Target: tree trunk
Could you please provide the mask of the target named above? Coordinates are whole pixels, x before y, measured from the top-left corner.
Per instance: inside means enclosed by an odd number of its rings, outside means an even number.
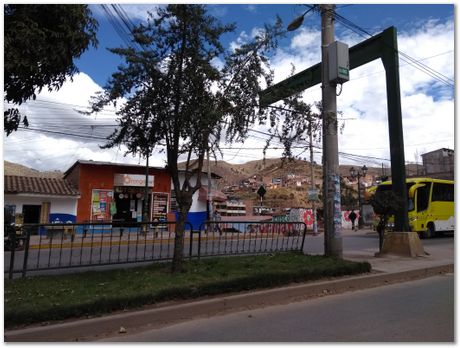
[[[185,231],[185,225],[187,218],[188,213],[190,209],[191,204],[187,204],[186,206],[181,208],[179,211],[178,221],[176,223],[175,237],[174,244],[174,251],[172,265],[172,273],[178,273],[182,272],[183,268],[184,251]]]

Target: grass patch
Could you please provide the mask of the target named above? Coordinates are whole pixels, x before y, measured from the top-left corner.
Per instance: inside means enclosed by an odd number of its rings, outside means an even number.
[[[372,268],[368,262],[354,262],[320,256],[312,256],[294,252],[266,255],[212,258],[184,263],[184,273],[171,275],[169,263],[159,263],[144,267],[105,271],[95,271],[55,276],[44,276],[7,280],[4,284],[4,319],[6,328],[40,322],[65,319],[75,317],[93,316],[111,312],[174,299],[189,299],[204,296],[271,287],[297,282],[369,272]]]

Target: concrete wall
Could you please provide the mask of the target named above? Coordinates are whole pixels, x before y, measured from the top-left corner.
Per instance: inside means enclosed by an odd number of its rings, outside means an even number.
[[[306,224],[308,229],[312,229],[313,225],[313,213],[312,209],[299,208],[291,209],[289,217],[289,221],[302,221]],[[352,212],[348,210],[341,212],[342,218],[342,229],[351,229],[352,225],[351,221],[348,216]],[[359,217],[359,211],[355,210],[357,217],[355,221],[355,226],[357,226]]]
[[[55,222],[57,218],[58,220],[64,222],[70,221],[75,222],[77,211],[77,197],[62,197],[42,195],[30,195],[22,194],[18,195],[8,194],[4,194],[4,205],[16,205],[15,214],[22,214],[23,210],[23,205],[41,205],[45,202],[50,202],[50,211],[49,222]]]
[[[189,213],[187,217],[187,221],[191,223],[194,229],[198,229],[201,225],[207,218],[207,202],[199,199],[199,189],[193,194],[193,201]],[[206,174],[204,174],[201,179],[202,181],[202,187],[208,188],[208,182]],[[179,177],[181,186],[183,182],[185,177],[185,176],[181,173]],[[215,188],[215,180],[211,178],[211,183],[213,188]],[[191,184],[194,185],[197,179],[191,178]],[[173,185],[171,181],[171,190],[173,190]]]

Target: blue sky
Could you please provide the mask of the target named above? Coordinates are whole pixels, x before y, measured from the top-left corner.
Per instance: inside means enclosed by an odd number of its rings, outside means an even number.
[[[337,13],[338,13],[373,34],[377,33],[390,26],[394,26],[401,32],[411,31],[415,24],[433,19],[446,20],[452,19],[454,15],[454,5],[430,5],[426,4],[408,5],[389,4],[385,5],[367,4],[369,5],[347,4],[337,4]],[[224,23],[236,23],[237,28],[234,33],[225,35],[222,39],[229,44],[242,31],[249,33],[255,27],[261,27],[266,23],[273,23],[277,14],[286,25],[295,18],[304,13],[308,8],[303,4],[287,4],[283,5],[267,4],[217,4],[208,6],[209,13],[218,18]],[[113,48],[123,45],[122,41],[106,18],[101,9],[100,5],[93,4],[89,6],[99,22],[98,38],[100,42],[98,49],[92,48],[77,61],[77,65],[81,71],[90,75],[100,86],[104,84],[121,61],[117,56],[112,54],[105,49],[108,47]],[[304,22],[304,27],[320,27],[320,17],[318,13],[311,13]],[[137,10],[131,13],[133,22],[138,23],[143,20]],[[339,23],[336,27],[336,36],[345,30]],[[146,10],[152,7],[149,5],[141,5],[144,10],[143,16],[146,16]],[[125,10],[129,13],[131,7],[124,5]],[[288,38],[283,41],[288,42]]]
[[[405,151],[406,162],[421,162],[421,154],[444,147],[454,149],[454,77],[455,19],[454,6],[447,4],[432,5],[420,4],[409,5],[389,4],[382,5],[338,4],[336,12],[357,26],[374,35],[392,25],[398,29],[398,49],[423,67],[417,66],[400,55],[400,73]],[[56,92],[41,91],[36,101],[24,103],[20,108],[29,115],[30,129],[19,131],[4,139],[4,159],[40,170],[66,170],[78,159],[131,163],[140,164],[146,160],[135,157],[124,157],[124,148],[101,150],[100,146],[116,125],[116,117],[111,109],[90,117],[80,115],[75,110],[87,107],[89,98],[101,89],[121,61],[118,57],[107,51],[106,47],[121,47],[123,42],[106,18],[100,5],[91,3],[90,7],[99,23],[99,48],[88,50],[76,63],[81,72]],[[344,84],[337,101],[338,108],[343,114],[340,123],[342,129],[339,138],[340,164],[345,164],[389,167],[389,149],[384,68],[379,60],[350,71],[350,81]],[[235,33],[224,35],[223,42],[228,49],[251,36],[255,29],[274,21],[278,14],[286,26],[295,18],[306,11],[307,6],[299,4],[276,5],[246,4],[207,5],[209,13],[226,23],[236,22]],[[309,12],[299,30],[288,33],[271,60],[276,83],[288,77],[293,63],[299,72],[320,61],[320,15],[316,12]],[[264,145],[264,137],[253,133],[243,144],[237,143],[224,150],[224,161],[238,163],[263,158],[262,151],[250,150]],[[336,39],[352,46],[368,37],[364,34],[355,32],[336,21],[335,30]],[[128,3],[120,5],[134,23],[145,20],[147,11],[154,5]],[[303,93],[305,102],[313,103],[321,99],[320,85],[316,85]],[[158,149],[149,160],[152,165],[164,166],[164,155]],[[294,153],[301,158],[309,157],[304,143]],[[321,162],[321,144],[316,142],[315,161]],[[270,148],[266,157],[280,157],[282,151]],[[255,130],[264,132],[268,128],[258,125]]]

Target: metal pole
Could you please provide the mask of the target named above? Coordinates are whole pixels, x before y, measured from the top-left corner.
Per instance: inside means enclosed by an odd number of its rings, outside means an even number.
[[[314,175],[313,154],[313,146],[312,141],[313,143],[312,126],[312,119],[310,116],[309,125],[309,130],[310,152],[310,160],[311,182],[311,186],[316,192],[316,187],[314,179]],[[311,201],[313,214],[313,235],[317,235],[318,231],[317,226],[316,202],[316,198]]]
[[[31,227],[25,227],[26,236],[24,250],[23,268],[22,271],[22,277],[25,278],[27,270],[28,264],[29,251],[31,234]],[[51,248],[50,250],[50,255],[51,253]],[[14,244],[13,247],[15,247]]]
[[[146,160],[145,177],[144,197],[143,208],[143,215],[142,219],[144,223],[149,221],[148,202],[148,194],[149,190],[148,188],[149,168],[149,150],[147,150]],[[145,232],[147,228],[147,224],[143,225],[144,229],[144,233]]]
[[[383,32],[382,39],[384,44],[382,46],[383,51],[382,58],[386,73],[387,85],[386,84],[387,96],[388,120],[391,165],[392,189],[395,194],[402,199],[402,207],[396,211],[394,215],[395,231],[400,232],[409,232],[410,230],[408,215],[407,188],[406,183],[405,161],[404,152],[404,142],[400,93],[399,64],[396,29],[392,27]]]
[[[361,176],[359,172],[358,173],[358,196],[359,212],[358,225],[358,229],[361,229],[363,224],[362,215],[362,206],[361,191],[361,187],[360,180]]]
[[[212,197],[212,192],[211,177],[210,162],[210,158],[209,149],[208,147],[207,154],[207,170],[208,190],[207,201],[208,205],[207,208],[208,214],[208,218],[207,216],[208,221],[210,221],[213,215]]]
[[[336,91],[336,83],[329,83],[328,54],[328,47],[334,40],[334,11],[335,5],[331,4],[320,5],[321,11],[321,23],[322,27],[321,38],[322,61],[321,65],[322,81],[323,146],[323,185],[325,241],[325,255],[342,258],[341,211],[340,181],[338,155],[337,118]]]

